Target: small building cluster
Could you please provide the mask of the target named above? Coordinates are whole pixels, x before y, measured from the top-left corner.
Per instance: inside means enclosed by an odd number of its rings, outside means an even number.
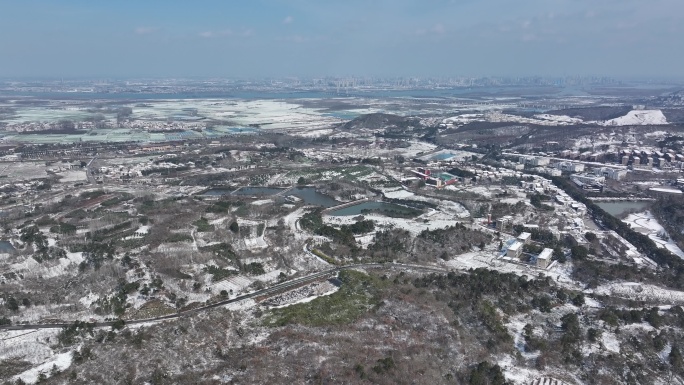
[[[527,232],[523,232],[514,239],[509,240],[504,247],[503,254],[504,258],[513,261],[520,261],[524,253],[524,246],[531,243],[531,233]],[[553,254],[553,249],[545,248],[537,256],[531,256],[530,260],[539,268],[545,269],[549,267],[551,263]]]
[[[415,170],[410,171],[417,177],[425,181],[426,185],[431,185],[439,188],[456,183],[463,178],[458,177],[447,172],[438,171],[436,173],[429,169],[420,167]]]

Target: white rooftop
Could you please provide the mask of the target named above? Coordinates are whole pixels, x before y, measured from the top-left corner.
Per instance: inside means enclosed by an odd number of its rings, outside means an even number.
[[[550,260],[552,256],[553,252],[553,249],[547,248],[546,248],[542,250],[542,252],[538,255],[537,259],[540,260]]]

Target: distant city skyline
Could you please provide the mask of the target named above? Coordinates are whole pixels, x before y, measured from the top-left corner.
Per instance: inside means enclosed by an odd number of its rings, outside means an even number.
[[[683,78],[684,44],[684,2],[673,0],[605,0],[600,2],[585,0],[492,0],[488,1],[460,0],[360,0],[328,1],[300,0],[204,1],[199,4],[179,1],[135,1],[97,2],[81,0],[49,1],[5,1],[0,8],[0,78],[262,78],[347,76],[444,78],[463,76],[540,76],[593,75],[620,78]]]

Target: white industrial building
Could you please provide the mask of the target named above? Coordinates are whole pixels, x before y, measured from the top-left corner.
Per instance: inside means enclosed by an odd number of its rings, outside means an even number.
[[[607,167],[600,168],[594,169],[594,173],[603,177],[615,180],[621,180],[625,178],[627,174],[627,171],[622,169],[618,169]]]
[[[531,238],[531,233],[527,232],[522,232],[517,238],[518,241],[524,244],[526,244],[530,242]]]
[[[538,255],[536,265],[541,268],[545,269],[550,265],[552,258],[553,253],[553,249],[547,248],[546,248]]]
[[[506,251],[506,257],[513,258],[519,258],[522,253],[523,249],[523,244],[520,242],[516,241],[511,246],[510,245]]]
[[[533,166],[548,166],[550,162],[550,159],[545,157],[529,156],[521,156],[519,159],[519,163],[524,164],[529,164]]]
[[[581,163],[567,162],[560,162],[555,164],[552,166],[562,171],[573,172],[584,172],[585,168],[585,165]]]
[[[577,174],[572,176],[572,178],[577,180],[583,183],[588,184],[601,185],[605,184],[605,176],[599,174],[599,175],[593,174],[595,175],[589,174]]]

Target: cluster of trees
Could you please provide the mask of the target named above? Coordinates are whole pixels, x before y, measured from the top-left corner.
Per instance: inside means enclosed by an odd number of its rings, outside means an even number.
[[[104,261],[113,259],[115,252],[115,247],[113,242],[104,242],[92,241],[85,244],[80,248],[73,251],[83,251],[84,261],[79,264],[79,270],[82,271],[89,267],[93,267],[95,269],[99,269]]]
[[[471,230],[460,223],[442,229],[428,230],[422,231],[416,239],[416,249],[420,250],[421,255],[428,257],[439,257],[449,260],[450,256],[470,250],[474,247],[484,248],[492,238],[490,234],[477,230]]]
[[[124,279],[120,279],[112,295],[110,296],[100,298],[96,303],[97,305],[95,312],[102,315],[113,314],[121,317],[125,312],[128,304],[126,303],[128,295],[137,291],[140,287],[140,282],[128,282]]]
[[[130,221],[125,221],[115,225],[111,227],[98,230],[86,233],[86,237],[95,241],[101,241],[105,239],[109,238],[121,232],[131,228],[132,222]]]
[[[489,363],[485,361],[486,362],[481,362],[473,368],[471,370],[468,377],[468,385],[505,385],[509,384],[506,380],[499,365]]]
[[[33,225],[34,226],[27,226],[21,229],[20,240],[25,243],[29,244],[33,244],[39,249],[47,248],[48,244],[47,239],[42,233],[37,226]]]
[[[560,341],[562,351],[567,360],[578,364],[581,362],[582,354],[580,350],[584,335],[582,334],[578,316],[573,313],[569,313],[561,317],[561,328],[563,332]]]
[[[92,336],[94,335],[94,330],[95,324],[81,321],[76,321],[71,324],[63,328],[58,335],[58,339],[59,343],[63,346],[68,346],[74,344],[77,337],[82,336],[82,337],[87,335]]]
[[[461,169],[461,168],[454,167],[448,171],[450,175],[451,174],[458,177],[465,178],[473,178],[477,175],[476,174],[470,171]]]
[[[60,221],[59,223],[55,225],[50,227],[50,232],[56,233],[59,234],[75,234],[77,229],[74,225]]]
[[[227,262],[236,268],[228,269],[215,266],[209,266],[204,269],[204,271],[213,275],[212,279],[215,281],[219,281],[233,275],[243,273],[253,275],[258,275],[265,274],[265,270],[263,264],[258,262],[254,262],[247,264],[243,264],[238,256],[233,249],[230,244],[223,243],[213,245],[200,248],[200,251],[207,252],[211,252],[215,258]]]
[[[525,209],[525,205],[523,202],[519,202],[514,205],[498,202],[493,202],[491,206],[490,212],[494,218],[499,218],[504,216],[513,215],[522,211]],[[487,213],[482,213],[483,215]]]
[[[317,209],[307,213],[302,216],[299,221],[300,226],[305,230],[313,232],[317,229],[323,226],[322,213],[322,209]]]
[[[229,212],[232,206],[235,205],[240,205],[241,202],[234,202],[222,200],[215,203],[208,207],[207,206],[206,212],[209,213],[218,213],[220,214]]]
[[[0,297],[4,300],[5,304],[4,304],[7,309],[13,312],[19,311],[20,304],[26,307],[31,307],[31,302],[29,298],[24,298],[20,301],[13,295],[8,294],[4,294]]]
[[[671,326],[684,326],[684,312],[680,310],[671,310],[661,317],[659,308],[629,309],[628,310],[611,307],[607,307],[599,311],[597,315],[599,319],[603,320],[607,324],[613,326],[617,326],[621,323],[628,324],[647,322],[656,329],[667,324]]]
[[[549,196],[540,194],[530,194],[529,197],[531,205],[541,210],[548,211],[552,211],[554,210],[552,206],[543,203],[543,202],[552,200]]]
[[[80,197],[85,200],[88,200],[97,198],[106,194],[103,190],[95,190],[93,191],[87,191],[80,194]]]
[[[470,233],[480,233],[480,232],[471,230],[466,227],[461,223],[457,223],[453,226],[449,226],[445,228],[441,229],[429,230],[423,230],[419,235],[419,237],[426,240],[443,246],[449,243],[456,236],[460,233],[463,233],[466,237],[470,238],[473,234]]]
[[[170,168],[166,167],[158,168],[153,168],[142,170],[141,173],[144,176],[146,176],[157,173],[164,174],[168,174],[181,172],[190,170],[190,166],[177,166],[179,167]]]
[[[211,252],[214,257],[221,259],[225,261],[237,263],[239,262],[239,257],[235,252],[230,244],[226,243],[221,243],[212,245],[208,246],[202,247],[201,246],[200,251],[207,252]]]
[[[391,203],[406,206],[419,210],[423,210],[429,208],[437,209],[438,205],[430,202],[419,201],[406,199],[400,199],[384,198],[384,201]]]
[[[339,229],[323,223],[322,214],[322,209],[317,209],[304,215],[299,222],[301,227],[318,235],[329,237],[335,242],[348,246],[353,250],[357,250],[358,246],[353,235],[371,232],[375,229],[374,222],[370,220],[362,220],[350,225],[342,225]]]
[[[210,232],[214,231],[214,225],[209,224],[208,220],[206,218],[202,217],[193,223],[197,228],[197,232]]]
[[[350,232],[353,234],[361,234],[368,233],[374,230],[375,228],[374,222],[371,220],[362,220],[350,225],[345,225],[341,226],[341,231],[346,232]]]
[[[395,259],[398,259],[405,254],[408,250],[411,235],[408,231],[397,229],[389,229],[376,232],[373,242],[368,247],[367,252],[369,257],[375,261],[391,261]]]
[[[37,226],[34,225],[30,226],[26,226],[22,228],[20,237],[21,241],[27,244],[31,244],[35,246],[35,253],[33,254],[33,258],[40,263],[44,261],[52,260],[66,257],[66,253],[63,249],[48,246],[48,242],[46,237],[42,233]]]
[[[444,275],[432,274],[415,279],[413,283],[416,288],[430,288],[435,291],[435,297],[446,302],[457,318],[459,327],[470,327],[469,335],[474,335],[493,353],[507,351],[511,348],[512,339],[503,323],[503,318],[530,311],[534,308],[546,313],[557,307],[567,303],[582,307],[584,303],[584,294],[577,292],[569,292],[563,289],[554,288],[549,278],[530,279],[507,273],[501,273],[484,269],[477,269],[465,274],[451,273]],[[600,337],[600,330],[583,332],[578,316],[570,312],[561,318],[561,330],[548,329],[544,337],[539,337],[534,334],[532,325],[526,325],[523,330],[526,352],[541,351],[537,365],[544,366],[549,359],[558,360],[557,363],[579,364],[582,360],[581,343],[587,339]]]
[[[229,277],[235,275],[239,274],[239,270],[231,269],[227,269],[218,267],[216,266],[210,265],[203,269],[207,273],[212,275],[212,281],[217,282]]]
[[[420,215],[423,211],[409,207],[394,205],[396,206],[384,206],[380,208],[372,209],[363,209],[361,214],[366,214],[377,213],[388,217],[399,218],[412,218]]]
[[[485,328],[476,335],[493,352],[510,348],[511,337],[508,333],[499,314],[497,307],[503,310],[506,314],[511,315],[523,311],[531,310],[531,304],[534,296],[551,291],[551,283],[549,279],[536,279],[532,280],[509,273],[501,273],[484,269],[477,269],[468,274],[450,273],[446,275],[431,274],[415,279],[412,284],[418,288],[432,288],[440,291],[440,296],[460,319],[460,323],[481,324]]]

